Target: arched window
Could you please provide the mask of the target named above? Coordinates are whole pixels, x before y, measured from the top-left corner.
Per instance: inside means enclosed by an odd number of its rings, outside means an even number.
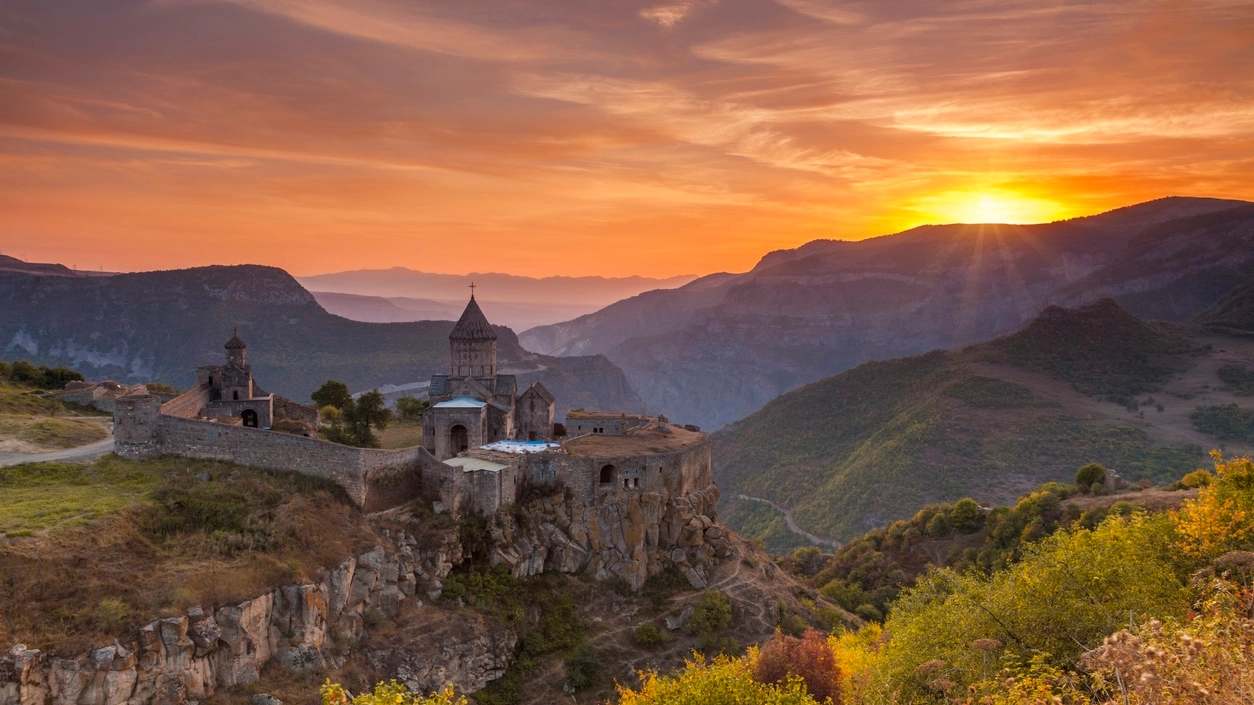
[[[611,464],[607,464],[600,469],[600,483],[604,485],[614,483],[614,475],[615,467]]]
[[[251,409],[244,409],[241,413],[242,426],[253,428],[258,428],[258,415],[256,411]]]

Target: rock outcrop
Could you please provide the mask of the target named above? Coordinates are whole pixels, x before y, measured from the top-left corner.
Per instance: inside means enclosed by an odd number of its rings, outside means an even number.
[[[98,648],[75,658],[55,657],[19,644],[0,658],[0,703],[23,705],[178,705],[211,695],[218,689],[257,681],[265,664],[275,661],[292,670],[342,666],[346,648],[362,640],[368,620],[395,615],[404,601],[439,597],[443,580],[463,556],[456,532],[449,532],[431,546],[420,548],[414,537],[399,530],[388,547],[380,546],[343,562],[314,583],[286,586],[244,602],[208,609],[193,607],[183,616],[159,619],[141,628],[132,640]],[[432,660],[410,665],[406,681],[427,689],[428,683],[451,683],[463,690],[476,690],[502,673],[512,654],[516,636],[490,632],[490,638],[454,643],[435,643]]]
[[[683,574],[694,588],[705,588],[715,559],[729,554],[730,548],[722,528],[716,524],[718,487],[714,485],[678,498],[658,493],[644,493],[592,506],[574,501],[568,494],[560,493],[523,502],[515,511],[497,512],[490,527],[494,548],[491,558],[492,565],[505,564],[514,576],[535,575],[547,571],[571,574],[583,570],[600,580],[621,580],[638,591],[650,575],[655,575],[670,567]]]

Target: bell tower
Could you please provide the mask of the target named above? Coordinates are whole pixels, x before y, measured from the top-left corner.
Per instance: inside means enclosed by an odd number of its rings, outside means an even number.
[[[461,317],[457,322],[449,336],[451,357],[450,376],[484,378],[497,376],[497,336],[475,300],[472,283],[471,297]]]

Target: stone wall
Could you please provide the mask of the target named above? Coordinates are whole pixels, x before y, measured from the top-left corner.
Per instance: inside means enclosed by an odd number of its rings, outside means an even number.
[[[422,488],[422,468],[440,465],[421,447],[392,450],[354,448],[318,439],[264,430],[177,417],[162,414],[159,400],[150,395],[121,398],[115,411],[115,453],[126,458],[151,458],[166,455],[229,462],[264,469],[295,472],[328,480],[342,487],[354,503],[368,511],[377,511],[402,504],[418,497]]]
[[[406,600],[420,608],[423,599],[437,599],[451,567],[462,559],[455,532],[445,536],[442,542],[419,551],[415,538],[399,531],[394,542],[346,560],[319,582],[283,587],[242,603],[206,609],[191,608],[186,615],[161,619],[142,627],[136,634],[73,658],[58,658],[18,644],[0,658],[0,703],[20,705],[188,705],[228,687],[257,681],[262,668],[274,661],[292,670],[343,666],[342,645],[359,643],[366,630],[366,613],[372,610],[393,618]],[[514,632],[488,625],[480,617],[477,626],[441,643],[433,643],[416,657],[426,668],[410,667],[396,675],[415,692],[432,692],[451,682],[460,692],[472,692],[503,675],[518,641]],[[446,618],[441,610],[423,607],[436,625]]]
[[[163,414],[187,418],[194,418],[198,416],[201,409],[212,401],[213,388],[206,384],[199,384],[180,395],[162,405],[161,410]]]
[[[307,423],[315,429],[320,426],[319,410],[309,405],[300,403],[278,395],[273,395],[273,411],[274,419],[292,419]]]

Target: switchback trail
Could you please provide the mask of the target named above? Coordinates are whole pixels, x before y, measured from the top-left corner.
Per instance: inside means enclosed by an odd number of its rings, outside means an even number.
[[[830,547],[834,549],[840,547],[841,543],[832,539],[818,536],[802,529],[794,520],[790,511],[766,499],[741,494],[733,495],[738,499],[758,502],[766,504],[783,514],[788,528],[794,533],[803,537],[817,545]]]

